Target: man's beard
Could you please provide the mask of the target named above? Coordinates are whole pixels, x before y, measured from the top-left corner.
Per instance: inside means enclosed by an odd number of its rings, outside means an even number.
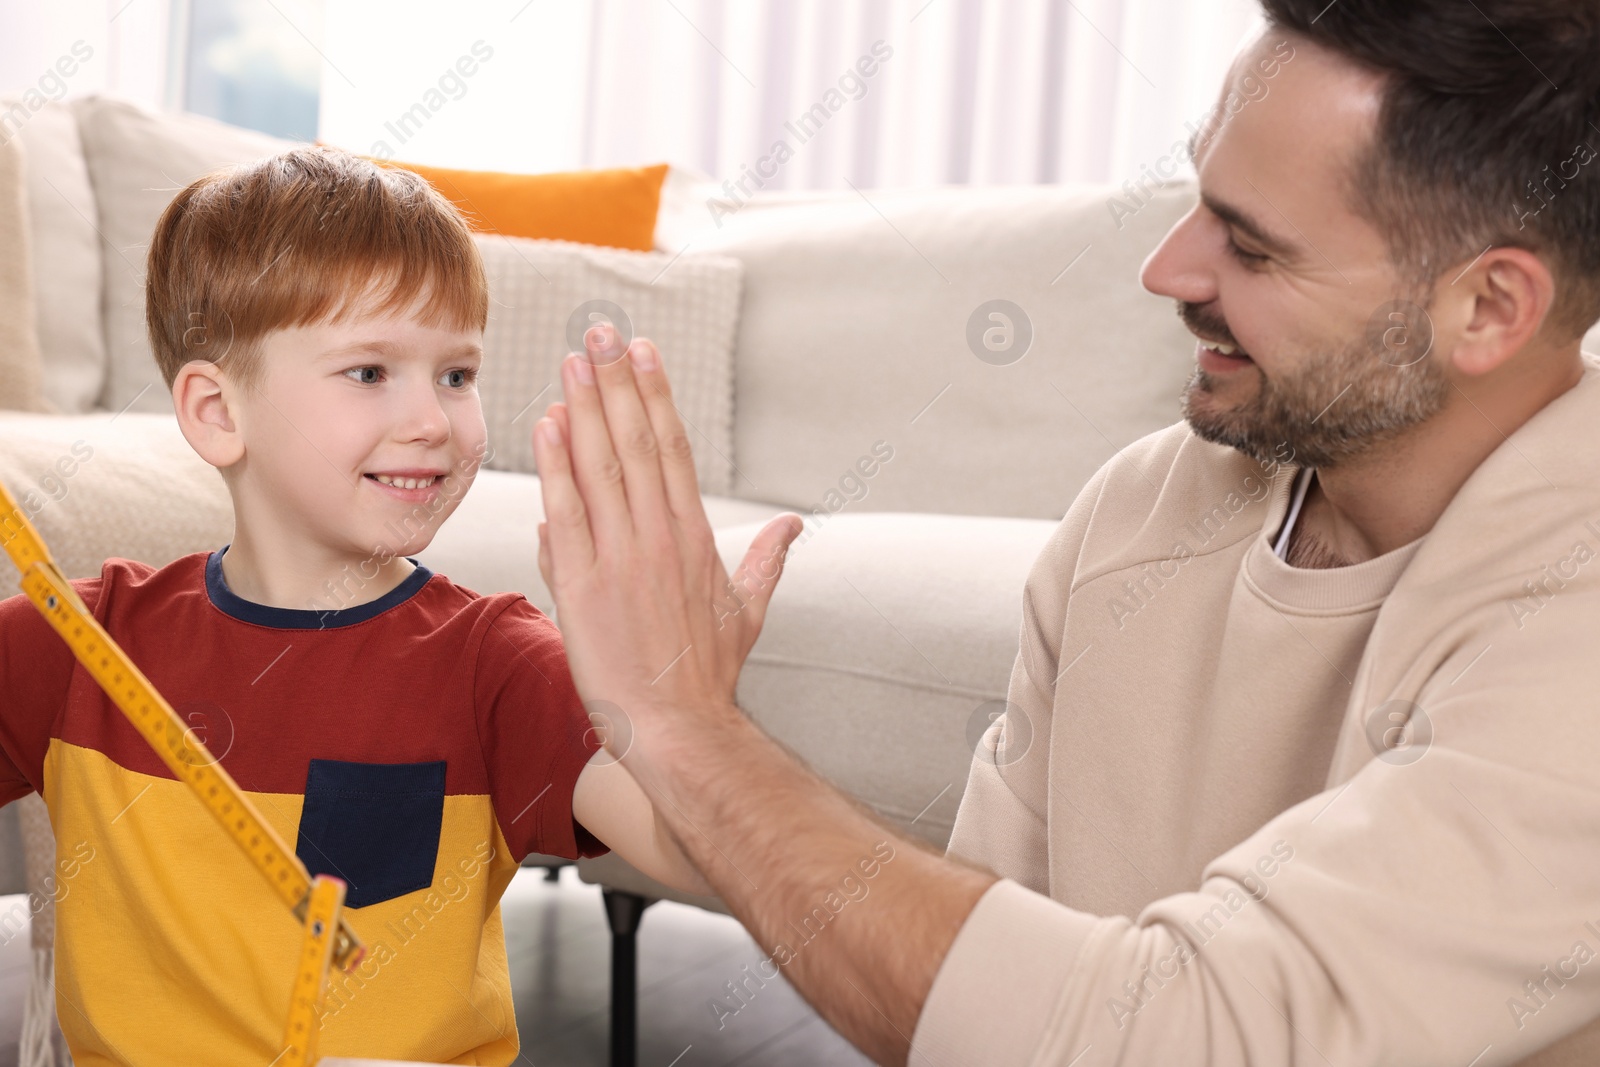
[[[1429,357],[1402,366],[1383,361],[1364,335],[1336,347],[1300,356],[1294,369],[1269,377],[1259,371],[1259,387],[1250,401],[1224,410],[1196,410],[1195,397],[1212,393],[1218,384],[1218,376],[1197,367],[1181,396],[1184,417],[1198,437],[1237,449],[1264,464],[1281,462],[1285,444],[1298,464],[1328,470],[1398,437],[1403,431],[1437,414],[1447,399],[1452,384]],[[1200,312],[1196,306],[1179,301],[1179,314],[1192,329],[1209,338],[1234,341],[1225,324]]]

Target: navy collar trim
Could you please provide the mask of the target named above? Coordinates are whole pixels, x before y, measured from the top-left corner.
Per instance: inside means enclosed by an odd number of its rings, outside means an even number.
[[[247,623],[282,629],[329,629],[357,624],[368,620],[408,600],[426,584],[433,572],[412,557],[404,557],[415,565],[415,570],[394,589],[373,601],[342,609],[297,609],[263,605],[241,598],[227,586],[220,560],[230,545],[225,545],[209,555],[205,570],[206,588],[211,604],[231,617]]]

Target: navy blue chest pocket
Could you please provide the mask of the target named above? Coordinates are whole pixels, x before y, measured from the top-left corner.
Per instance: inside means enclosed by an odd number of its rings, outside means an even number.
[[[386,764],[311,759],[295,852],[313,875],[330,874],[347,882],[346,906],[358,909],[431,886],[437,857],[444,805],[446,761]]]

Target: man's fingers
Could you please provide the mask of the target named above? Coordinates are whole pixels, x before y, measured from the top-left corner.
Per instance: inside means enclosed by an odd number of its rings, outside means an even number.
[[[584,355],[568,354],[561,367],[567,425],[565,439],[572,476],[589,519],[592,539],[602,542],[631,526],[620,461],[613,448],[601,401],[593,364]]]
[[[575,480],[569,451],[559,422],[547,416],[537,421],[533,432],[535,459],[539,474],[546,521],[541,527],[540,561],[542,573],[553,594],[555,589],[552,579],[570,568],[584,569],[593,564],[595,549],[584,499]]]
[[[754,539],[730,581],[741,606],[739,610],[747,615],[752,644],[763,623],[766,609],[781,575],[789,548],[803,528],[803,520],[795,513],[785,513],[768,522]]]
[[[647,338],[637,338],[629,347],[639,391],[649,418],[660,454],[660,467],[667,500],[673,513],[682,524],[703,513],[690,439],[672,400],[670,387],[657,349]]]
[[[587,352],[594,364],[599,393],[613,449],[621,464],[626,497],[635,531],[655,530],[671,535],[670,516],[663,486],[660,455],[654,430],[639,393],[632,368],[632,361],[625,354],[614,327],[604,323],[591,328],[584,337]]]

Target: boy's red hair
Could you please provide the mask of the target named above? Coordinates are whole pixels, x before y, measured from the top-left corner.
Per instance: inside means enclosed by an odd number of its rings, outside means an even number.
[[[424,325],[483,330],[487,315],[487,286],[480,257],[459,211],[424,179],[406,170],[383,167],[342,150],[320,146],[301,146],[258,161],[214,172],[190,184],[167,206],[152,236],[147,262],[146,325],[157,362],[169,389],[182,365],[197,359],[213,362],[248,389],[263,380],[260,341],[273,330],[343,319],[354,311],[394,312],[407,308],[429,287],[420,318]]]

